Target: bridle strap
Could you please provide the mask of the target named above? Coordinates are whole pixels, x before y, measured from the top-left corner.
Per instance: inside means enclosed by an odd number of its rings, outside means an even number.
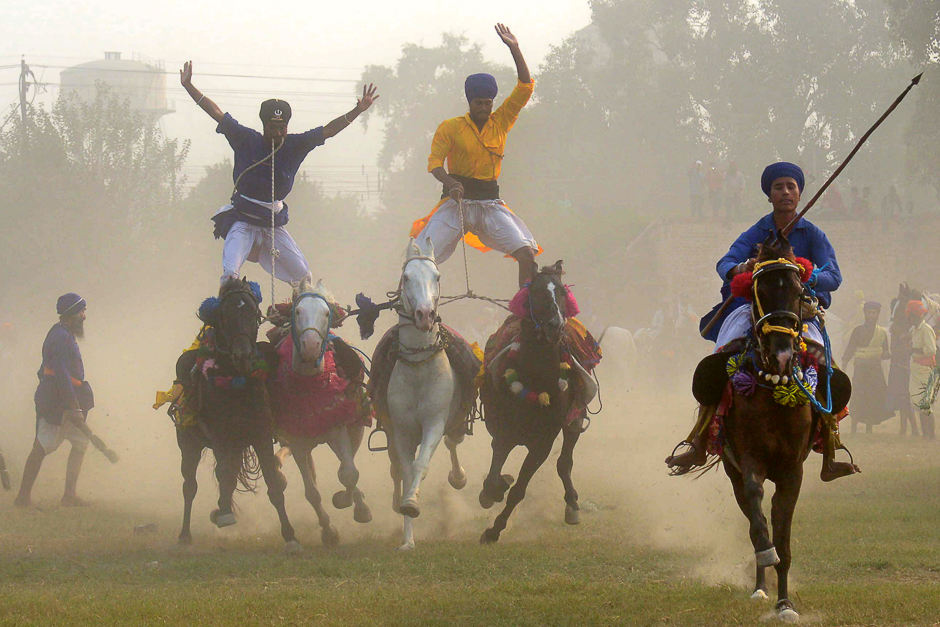
[[[437,270],[438,266],[436,261],[433,257],[422,255],[407,258],[402,267],[402,272],[397,291],[386,295],[390,297],[394,295],[398,297],[398,306],[396,306],[397,312],[400,318],[404,318],[412,325],[414,325],[414,313],[407,311],[406,304],[407,300],[402,296],[404,272],[409,263],[418,260],[424,260],[429,261]]]
[[[232,296],[238,294],[244,294],[248,296],[254,305],[256,313],[256,319],[260,327],[262,316],[260,311],[259,302],[256,298],[254,293],[250,289],[238,288],[230,291],[220,298],[219,302],[220,314],[221,316],[221,306]],[[221,345],[220,339],[228,340],[221,325],[220,324],[216,334],[216,351],[227,356],[231,354],[231,350],[225,350]],[[232,344],[228,341],[229,346]]]
[[[793,272],[798,275],[802,275],[802,268],[796,264],[784,258],[780,258],[776,260],[769,260],[756,264],[752,277],[752,288],[753,300],[757,310],[759,318],[755,323],[755,329],[764,335],[775,332],[783,333],[799,339],[803,331],[803,321],[800,314],[784,310],[779,310],[765,313],[758,294],[758,279],[765,274],[782,271]],[[770,318],[786,318],[794,322],[793,327],[788,327],[769,324]]]
[[[333,307],[329,300],[321,294],[313,292],[304,292],[293,299],[291,310],[291,330],[292,342],[295,350],[300,350],[300,339],[305,332],[309,331],[313,331],[321,338],[321,351],[315,363],[316,368],[320,366],[324,358],[329,341],[337,337],[328,331],[333,325]],[[327,305],[328,313],[328,321],[327,330],[325,333],[316,327],[310,326],[298,330],[296,323],[296,312],[298,303],[305,298],[317,298],[323,301]]]

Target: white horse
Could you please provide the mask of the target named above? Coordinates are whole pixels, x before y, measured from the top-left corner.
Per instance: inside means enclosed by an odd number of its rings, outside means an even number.
[[[363,439],[364,424],[339,424],[318,437],[303,437],[287,434],[289,441],[277,454],[282,461],[288,454],[294,456],[304,484],[306,498],[315,510],[321,527],[321,540],[325,546],[337,545],[339,536],[322,504],[316,481],[312,450],[321,444],[328,444],[340,461],[338,477],[345,490],[334,493],[332,501],[335,508],[344,509],[354,504],[353,518],[356,522],[365,523],[372,521],[372,514],[363,493],[357,486],[359,475],[354,459]],[[293,290],[291,332],[282,342],[293,342],[291,369],[293,373],[312,378],[322,373],[331,324],[335,319],[336,301],[320,281],[311,288],[312,278],[307,276]]]
[[[448,419],[460,411],[461,392],[457,377],[444,350],[437,311],[440,294],[440,273],[435,262],[433,246],[428,237],[422,250],[411,240],[400,283],[401,307],[399,314],[397,361],[393,368],[388,385],[387,402],[391,425],[388,430],[392,477],[394,485],[393,505],[403,516],[403,543],[400,550],[414,550],[413,521],[420,513],[418,494],[420,483],[426,475],[430,461],[444,434]],[[455,489],[462,489],[467,484],[467,477],[457,458],[456,447],[463,438],[452,439],[448,436],[444,441],[451,454],[452,468],[447,479]]]

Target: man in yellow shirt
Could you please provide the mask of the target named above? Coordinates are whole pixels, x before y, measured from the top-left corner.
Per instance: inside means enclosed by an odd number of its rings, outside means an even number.
[[[443,186],[442,198],[431,214],[413,224],[410,236],[420,239],[431,237],[437,262],[443,262],[453,253],[463,235],[468,244],[482,251],[495,249],[516,259],[519,264],[519,283],[521,288],[532,276],[537,266],[533,257],[540,252],[539,246],[522,220],[500,199],[498,181],[508,133],[534,90],[534,85],[515,36],[501,23],[494,28],[502,41],[509,47],[517,69],[518,83],[508,98],[493,112],[493,102],[497,94],[496,79],[488,74],[473,74],[466,79],[465,90],[470,112],[462,116],[445,120],[438,128],[433,139],[427,169]]]

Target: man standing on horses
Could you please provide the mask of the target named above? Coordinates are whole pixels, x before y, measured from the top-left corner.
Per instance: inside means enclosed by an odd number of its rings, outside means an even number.
[[[193,66],[190,60],[180,72],[181,84],[197,104],[218,123],[217,132],[224,135],[235,153],[233,177],[235,185],[230,204],[221,208],[213,218],[215,238],[224,238],[222,284],[229,278],[238,278],[241,267],[246,260],[259,262],[265,270],[287,283],[299,281],[310,273],[307,261],[285,227],[289,219],[287,204],[283,202],[291,190],[296,175],[307,154],[347,127],[378,98],[374,85],[364,86],[362,97],[351,111],[321,127],[298,134],[287,134],[287,128],[291,115],[290,105],[283,100],[271,99],[263,102],[260,111],[263,133],[244,127],[192,85]],[[277,259],[272,259],[272,230]],[[271,163],[272,157],[275,164],[273,177]]]
[[[793,163],[779,162],[766,167],[761,178],[761,187],[774,209],[739,237],[717,264],[717,271],[723,281],[722,296],[730,297],[730,283],[734,276],[754,269],[758,247],[770,237],[776,236],[795,218],[805,180],[802,170]],[[807,286],[814,291],[820,308],[828,308],[831,303],[831,293],[841,285],[842,277],[833,248],[824,232],[803,217],[798,221],[788,237],[794,255],[808,259],[816,267]],[[706,338],[716,342],[716,352],[725,352],[731,343],[739,344],[751,330],[753,323],[750,302],[737,297],[727,309],[727,314],[715,324]],[[707,462],[705,438],[717,407],[701,404],[696,426],[686,441],[691,449],[680,455],[672,455],[666,459],[667,465],[681,473]],[[831,414],[822,414],[823,442],[828,442],[821,477],[826,481],[857,472],[857,467],[850,463],[834,461],[835,450],[842,447],[838,437],[838,423]],[[824,343],[819,320],[814,311],[802,319],[806,325],[802,336],[822,347]],[[702,319],[702,329],[719,312],[719,305]]]
[[[461,238],[465,237],[468,244],[483,251],[495,249],[518,260],[520,288],[532,278],[536,265],[534,258],[539,251],[538,245],[523,221],[500,199],[498,180],[504,155],[507,136],[533,92],[534,84],[516,38],[505,25],[499,24],[495,27],[498,35],[511,51],[517,70],[518,82],[509,97],[493,112],[493,103],[498,91],[495,78],[488,74],[473,74],[465,80],[465,92],[470,111],[463,116],[449,119],[440,124],[434,136],[428,163],[428,171],[443,184],[442,198],[431,214],[413,224],[410,236],[423,242],[429,236],[434,246],[436,262],[441,263],[451,256]]]
[[[86,301],[76,293],[69,293],[60,297],[57,302],[59,321],[48,332],[42,347],[42,364],[38,372],[39,384],[35,394],[37,421],[35,438],[32,449],[26,461],[19,492],[14,502],[15,506],[26,507],[31,504],[31,491],[46,455],[52,453],[67,439],[71,445],[66,472],[65,490],[62,500],[63,506],[80,506],[85,504],[75,493],[84,455],[90,440],[74,425],[85,421],[88,412],[93,406],[93,395],[90,387],[84,379],[84,368],[77,340],[84,337]]]

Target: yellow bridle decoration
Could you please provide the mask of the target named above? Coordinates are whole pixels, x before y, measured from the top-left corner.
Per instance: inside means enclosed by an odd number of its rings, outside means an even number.
[[[799,270],[802,276],[803,267],[785,258],[778,258],[780,259],[760,262],[755,264],[753,271],[755,275],[752,282],[752,289],[754,301],[757,306],[759,317],[763,318],[765,314],[757,294],[757,278],[756,273],[761,269],[767,266],[777,264],[783,264]],[[787,334],[794,338],[799,337],[800,332],[790,328],[765,323],[761,329],[764,334],[768,334],[774,332],[778,332]],[[807,325],[803,323],[802,331],[807,332]]]

